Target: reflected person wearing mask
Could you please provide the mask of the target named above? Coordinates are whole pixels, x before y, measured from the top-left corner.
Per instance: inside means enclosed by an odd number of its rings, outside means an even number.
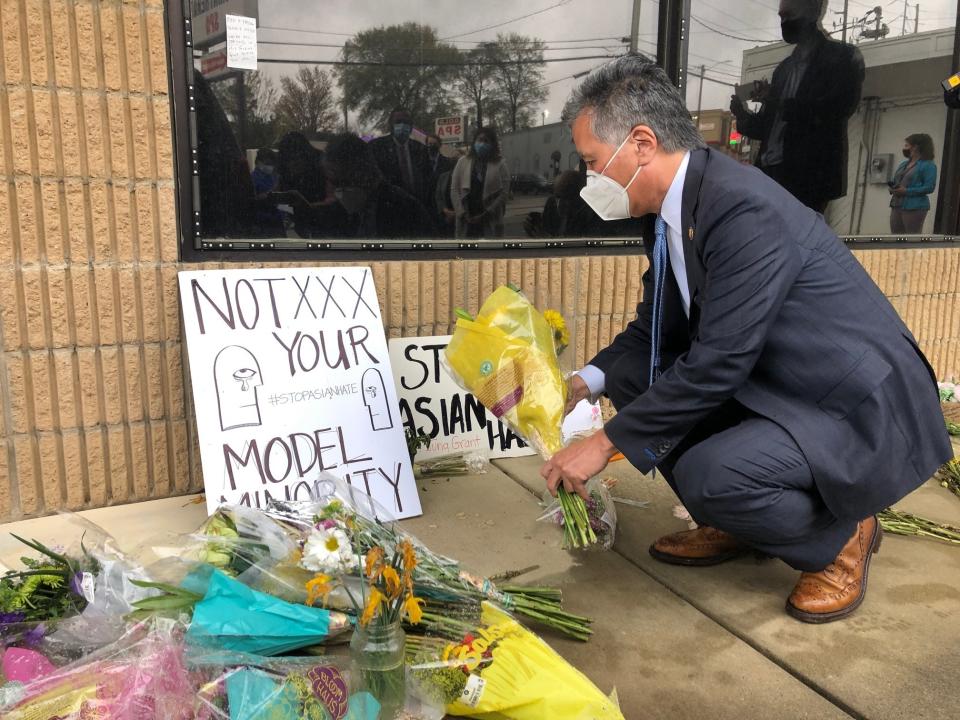
[[[504,216],[510,189],[510,176],[508,164],[501,155],[498,136],[494,128],[486,127],[477,130],[470,151],[457,162],[451,177],[451,195],[456,215],[456,238],[484,238],[491,239],[504,237]]]
[[[434,236],[434,225],[429,213],[417,199],[403,189],[387,182],[375,161],[371,147],[355,134],[340,134],[328,145],[325,157],[325,168],[334,187],[334,197],[348,215],[344,237],[365,239],[423,239]]]
[[[647,266],[637,318],[571,379],[568,410],[581,400],[606,394],[618,411],[601,431],[556,453],[540,470],[548,487],[586,495],[585,486],[619,450],[643,474],[657,467],[700,527],[660,538],[649,549],[657,561],[685,566],[714,565],[756,550],[778,558],[802,572],[785,611],[802,622],[824,623],[850,615],[864,600],[871,556],[878,548],[881,531],[875,515],[919,486],[952,455],[933,374],[909,330],[857,260],[822,219],[765,175],[705,146],[675,85],[654,62],[631,54],[596,69],[576,88],[563,113],[590,174],[581,196],[603,218],[641,217]]]
[[[762,141],[756,165],[804,204],[822,214],[830,201],[846,195],[848,155],[847,122],[859,105],[865,71],[862,55],[856,47],[829,38],[820,25],[826,6],[825,0],[781,0],[779,8],[783,41],[796,46],[791,54],[775,69],[771,83],[759,81],[753,99],[762,103],[758,113],[750,112],[737,95],[732,96],[730,109],[736,118],[738,131],[745,136]]]
[[[388,118],[388,135],[374,140],[370,143],[377,164],[389,184],[403,188],[426,206],[430,198],[430,164],[426,148],[423,144],[410,138],[414,128],[411,114],[403,107],[392,110]]]

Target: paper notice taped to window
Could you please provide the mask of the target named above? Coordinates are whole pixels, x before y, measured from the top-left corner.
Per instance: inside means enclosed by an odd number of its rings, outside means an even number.
[[[257,70],[257,51],[256,18],[229,14],[226,16],[227,55],[227,66],[236,69]]]

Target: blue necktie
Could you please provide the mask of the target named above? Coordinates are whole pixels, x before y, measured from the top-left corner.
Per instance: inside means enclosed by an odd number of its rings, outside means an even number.
[[[651,334],[650,385],[659,377],[661,360],[660,352],[663,309],[663,292],[668,262],[667,227],[662,216],[658,216],[655,225],[655,240],[653,254],[654,289]]]

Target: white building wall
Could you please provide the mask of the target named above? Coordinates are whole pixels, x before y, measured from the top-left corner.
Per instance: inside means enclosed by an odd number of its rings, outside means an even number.
[[[511,169],[511,174],[530,173],[549,178],[553,176],[551,165],[551,158],[554,152],[560,152],[559,170],[576,169],[580,161],[569,128],[563,123],[552,123],[501,135],[501,150]]]

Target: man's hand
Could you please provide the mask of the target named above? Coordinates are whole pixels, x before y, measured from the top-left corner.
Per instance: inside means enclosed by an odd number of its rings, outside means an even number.
[[[590,499],[585,486],[587,481],[606,467],[610,460],[618,451],[602,429],[585,440],[579,441],[560,451],[544,464],[541,470],[541,476],[545,479],[551,495],[556,496],[561,483],[567,492],[579,494],[584,500]]]
[[[569,414],[579,402],[590,397],[590,391],[584,380],[578,375],[572,375],[568,384],[566,404],[564,411],[565,416]]]
[[[898,197],[902,197],[906,196],[907,192],[906,188],[901,186],[897,186],[891,191],[893,195]]]

